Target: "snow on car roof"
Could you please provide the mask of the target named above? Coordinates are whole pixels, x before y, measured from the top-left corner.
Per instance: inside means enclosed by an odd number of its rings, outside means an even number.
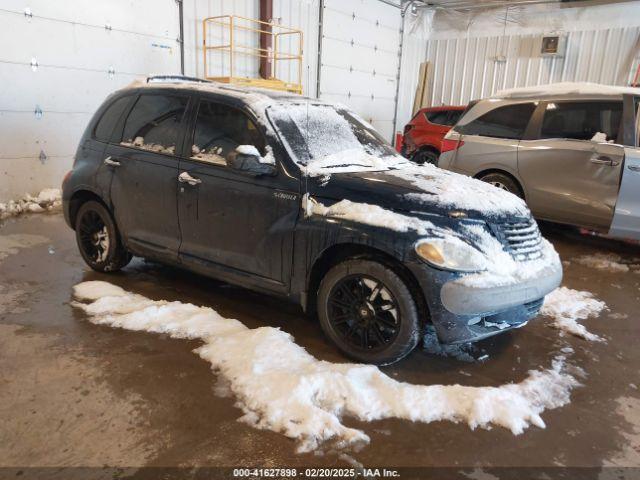
[[[137,79],[123,89],[146,88],[176,88],[197,91],[209,92],[222,94],[242,100],[255,107],[261,106],[265,108],[269,105],[273,104],[300,103],[310,102],[324,104],[328,103],[321,100],[283,91],[271,90],[262,88],[241,86],[219,82],[178,76],[153,76],[146,79]]]
[[[583,95],[584,96],[619,96],[626,94],[640,95],[640,88],[629,87],[608,85],[585,82],[561,82],[544,85],[515,88],[498,91],[492,98],[501,98],[510,99],[555,96]]]

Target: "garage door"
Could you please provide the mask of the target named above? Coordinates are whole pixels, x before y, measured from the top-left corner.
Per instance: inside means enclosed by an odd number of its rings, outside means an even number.
[[[399,8],[378,1],[364,0],[324,0],[323,21],[322,50],[320,82],[320,98],[345,104],[370,122],[387,140],[392,141],[400,37],[401,17]]]
[[[174,73],[179,71],[180,64],[178,11],[174,0],[114,0],[106,2],[31,0],[28,4],[20,0],[3,0],[0,10],[0,44],[6,47],[0,53],[0,192],[0,201],[22,196],[26,192],[34,193],[43,188],[59,186],[64,174],[71,166],[79,139],[93,113],[108,94],[140,77],[153,73]]]

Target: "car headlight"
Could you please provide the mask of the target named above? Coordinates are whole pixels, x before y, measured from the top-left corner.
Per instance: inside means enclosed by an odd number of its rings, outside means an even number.
[[[426,239],[418,241],[415,246],[416,253],[423,259],[430,264],[438,268],[449,270],[464,272],[474,272],[486,270],[487,266],[487,258],[478,250],[459,239],[454,237],[449,237],[445,238],[438,238]]]

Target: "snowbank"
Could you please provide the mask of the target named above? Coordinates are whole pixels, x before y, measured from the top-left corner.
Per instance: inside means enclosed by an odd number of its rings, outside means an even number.
[[[597,253],[592,255],[584,255],[574,259],[576,262],[589,267],[614,273],[625,273],[629,271],[629,266],[625,264],[620,263],[622,259],[620,255],[612,254]]]
[[[17,200],[12,200],[6,203],[0,203],[0,219],[16,216],[25,213],[37,213],[57,211],[61,209],[61,193],[60,189],[54,188],[49,188],[43,190],[35,196],[27,194],[21,199]]]
[[[591,333],[581,324],[576,321],[598,316],[603,309],[607,308],[605,303],[594,298],[590,292],[573,290],[566,287],[561,287],[547,295],[540,314],[554,318],[554,322],[552,326],[562,331],[590,341],[605,341],[600,337]]]
[[[168,334],[175,338],[200,339],[205,343],[194,352],[210,363],[214,371],[220,374],[237,400],[237,406],[245,413],[239,420],[258,428],[279,432],[298,441],[298,451],[311,451],[324,441],[333,440],[340,448],[356,442],[366,442],[370,439],[363,431],[345,426],[340,417],[347,416],[366,422],[386,418],[397,418],[428,423],[443,420],[466,423],[471,428],[501,426],[518,435],[531,425],[545,428],[541,415],[544,410],[557,408],[569,403],[571,390],[580,384],[565,368],[565,356],[556,356],[550,369],[533,371],[523,381],[494,387],[472,387],[457,385],[416,385],[395,381],[373,366],[353,364],[340,364],[317,360],[294,342],[293,337],[277,328],[267,327],[249,329],[237,320],[224,318],[212,309],[179,302],[154,301],[105,282],[89,281],[74,286],[74,306],[84,310],[92,323],[133,330]]]
[[[618,95],[627,94],[640,95],[640,88],[627,87],[607,85],[585,82],[561,82],[551,84],[535,86],[515,88],[498,91],[493,98],[526,98],[555,95]]]

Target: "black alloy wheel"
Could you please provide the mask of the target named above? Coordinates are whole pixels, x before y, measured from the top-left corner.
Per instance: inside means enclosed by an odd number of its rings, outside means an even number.
[[[331,268],[322,280],[318,292],[318,314],[321,325],[325,333],[345,354],[359,361],[380,365],[392,363],[399,360],[411,352],[418,342],[420,323],[415,302],[404,280],[390,267],[369,259],[354,259],[345,261]]]

